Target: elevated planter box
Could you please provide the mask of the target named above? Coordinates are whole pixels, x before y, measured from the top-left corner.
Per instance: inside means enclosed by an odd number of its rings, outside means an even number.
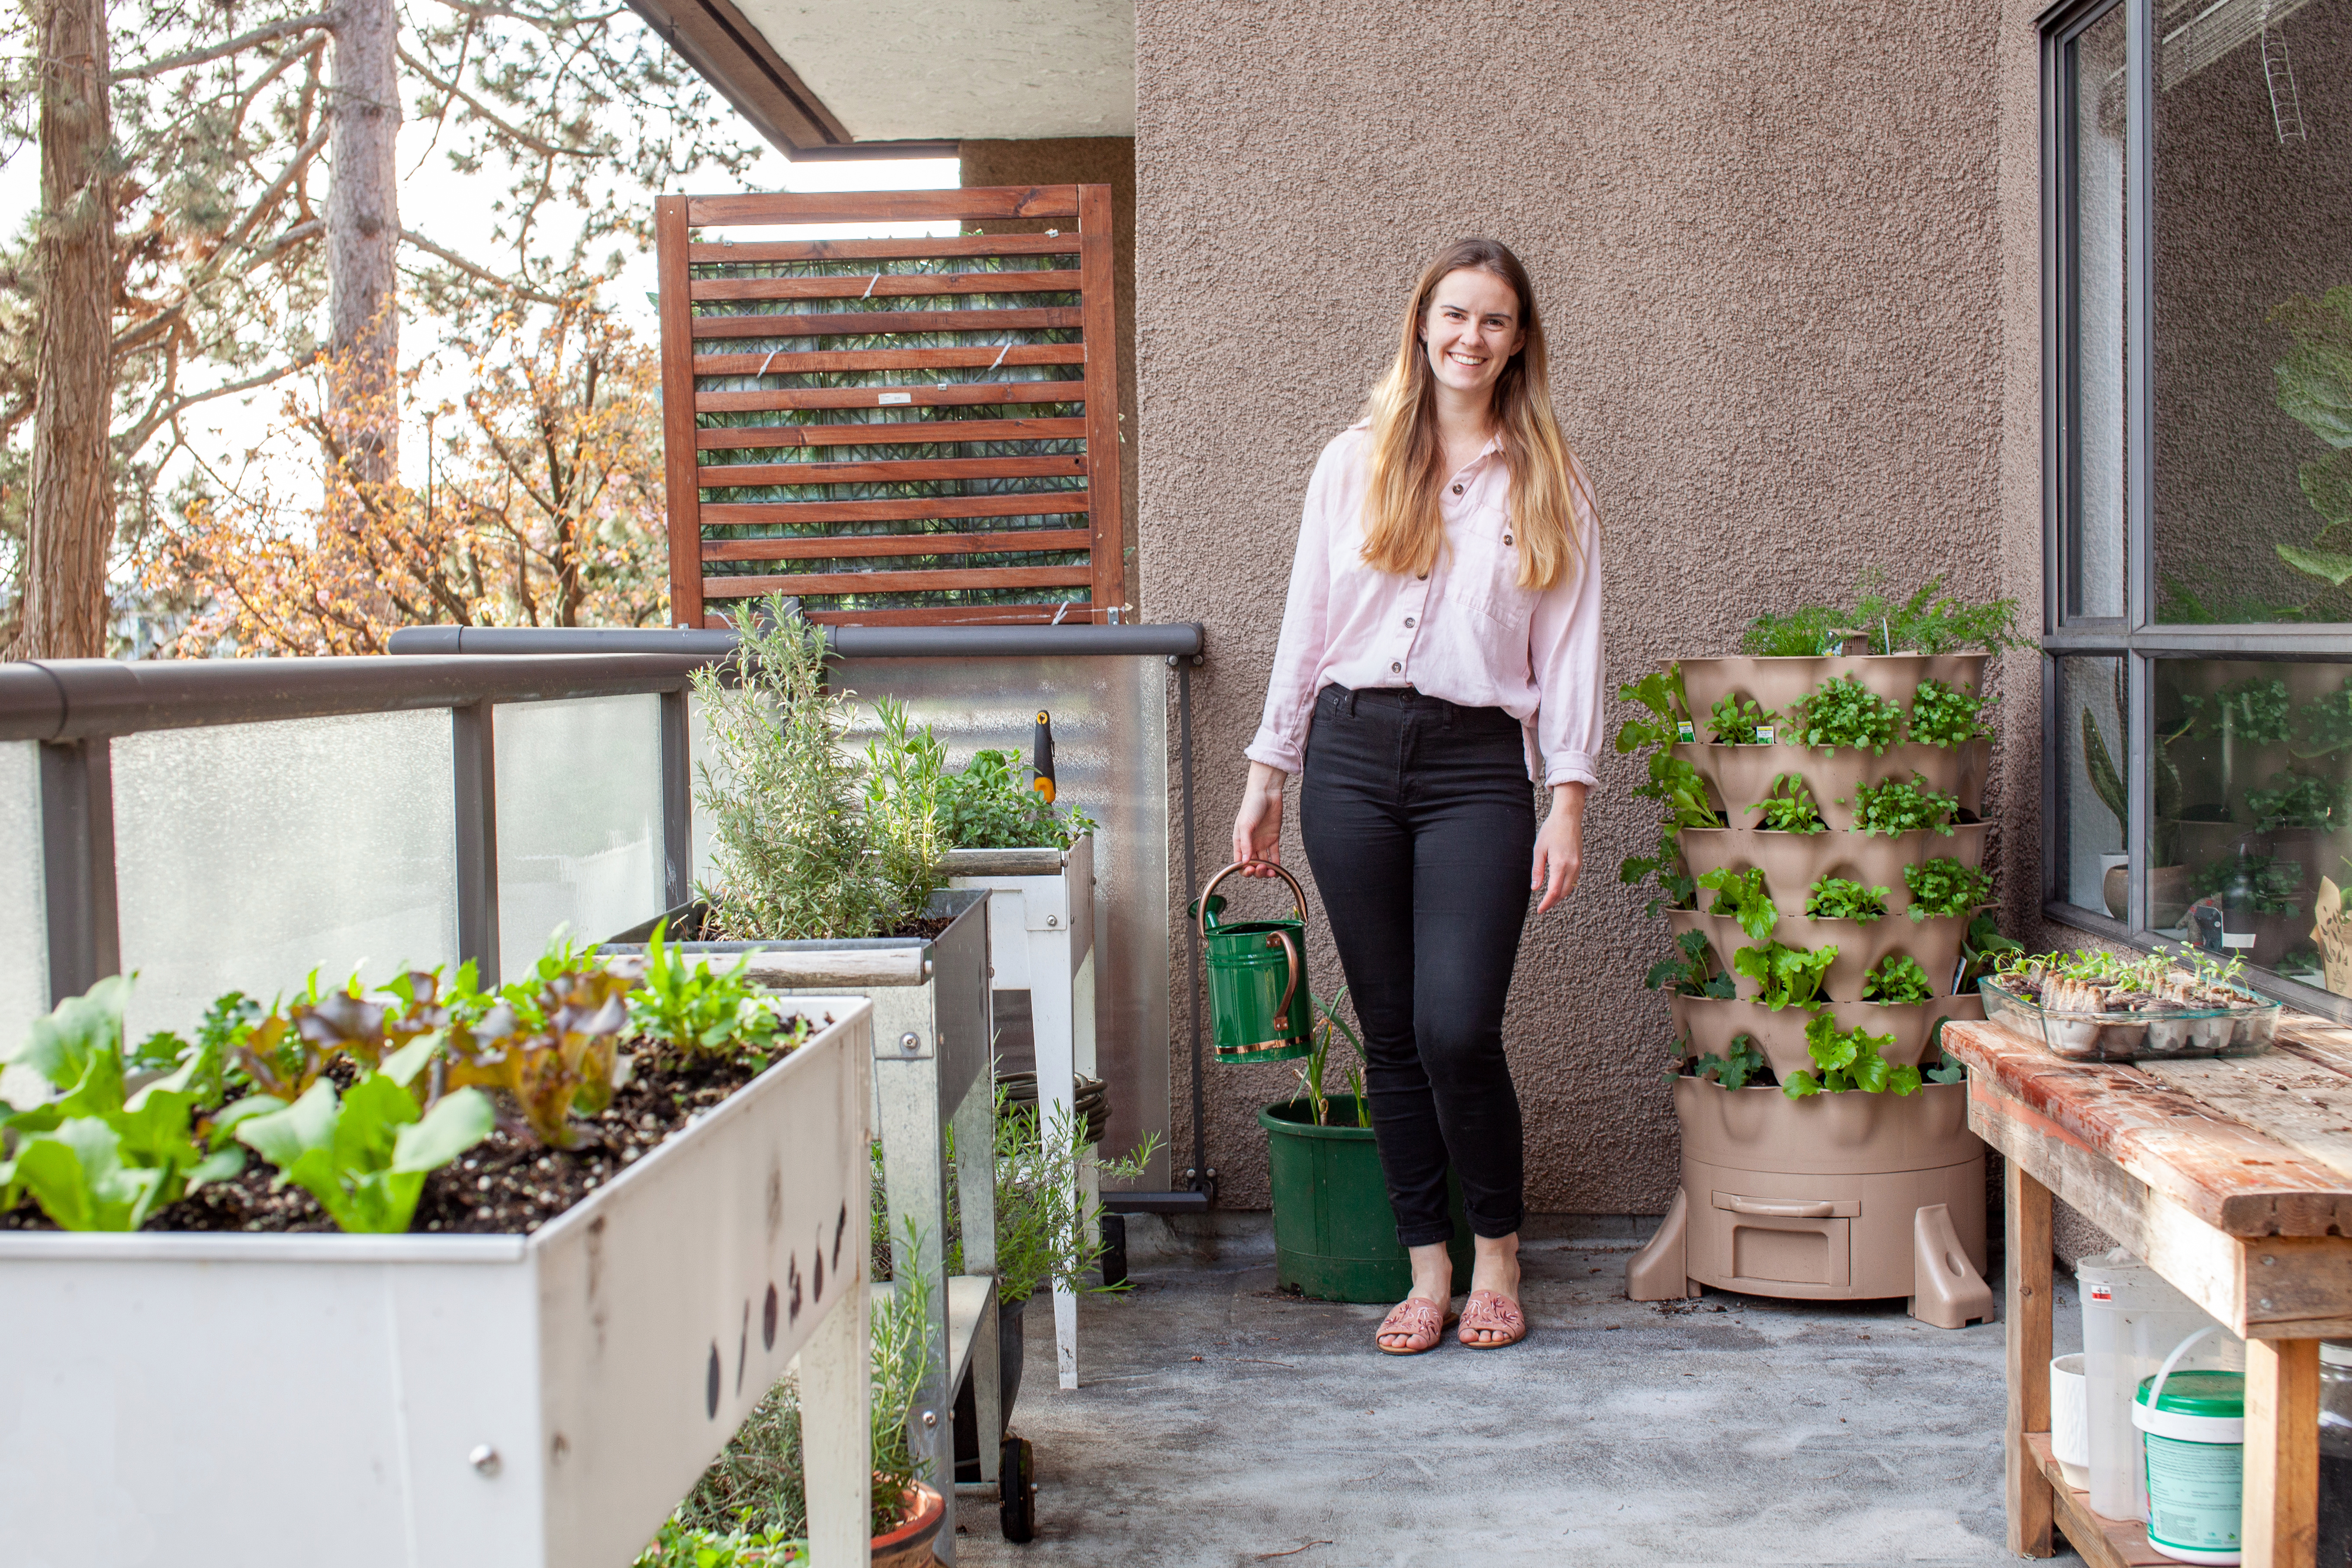
[[[316,1563],[348,1568],[625,1568],[823,1321],[829,1382],[864,1348],[870,1007],[854,997],[812,999],[801,1010],[835,1022],[614,1180],[530,1236],[0,1233],[0,1333],[19,1370],[0,1384],[0,1562],[150,1568],[251,1568],[255,1563]],[[866,1536],[862,1457],[842,1443],[810,1488],[828,1539]]]

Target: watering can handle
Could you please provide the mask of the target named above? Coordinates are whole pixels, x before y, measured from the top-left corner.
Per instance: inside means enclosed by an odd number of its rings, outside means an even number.
[[[1223,879],[1247,866],[1261,866],[1272,869],[1288,885],[1294,896],[1296,917],[1303,921],[1306,914],[1303,890],[1295,878],[1276,862],[1265,860],[1244,860],[1233,863],[1215,873],[1202,892],[1195,907],[1195,922],[1204,942],[1207,935],[1208,900]],[[1294,953],[1292,973],[1294,990],[1298,963]],[[1286,1010],[1289,997],[1286,992],[1285,1005]]]
[[[1274,934],[1285,951],[1287,967],[1286,984],[1276,1012],[1277,1019],[1288,1019],[1302,973],[1302,961],[1297,944],[1287,931],[1276,931]]]

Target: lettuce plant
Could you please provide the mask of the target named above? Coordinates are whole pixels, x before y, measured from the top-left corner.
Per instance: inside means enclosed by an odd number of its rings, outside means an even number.
[[[1893,1035],[1873,1036],[1860,1028],[1838,1030],[1833,1015],[1826,1009],[1813,1016],[1806,1029],[1807,1047],[1819,1073],[1799,1070],[1783,1087],[1783,1093],[1794,1100],[1825,1092],[1891,1092],[1903,1097],[1918,1091],[1922,1077],[1916,1066],[1894,1066],[1883,1059],[1882,1051],[1895,1043]]]
[[[1825,751],[1847,747],[1881,754],[1899,739],[1903,715],[1900,708],[1869,689],[1858,679],[1832,676],[1797,704],[1798,739],[1802,745]]]
[[[1791,1005],[1808,1009],[1815,1004],[1839,948],[1831,943],[1810,951],[1772,942],[1739,949],[1733,959],[1736,973],[1759,982],[1759,1000],[1775,1013]]]
[[[1766,798],[1747,808],[1759,815],[1758,830],[1814,834],[1825,831],[1827,826],[1801,775],[1785,772],[1773,780]]]
[[[1929,977],[1915,960],[1905,954],[1888,954],[1865,975],[1862,994],[1863,1001],[1891,1005],[1920,1004],[1932,999],[1937,993]]]
[[[1710,727],[1713,742],[1718,744],[1763,744],[1762,729],[1779,723],[1778,714],[1762,709],[1755,702],[1727,695],[1716,703],[1710,713]]]
[[[1887,912],[1888,888],[1872,887],[1852,880],[1826,876],[1816,880],[1809,890],[1804,912],[1808,918],[1829,920],[1850,920],[1867,922],[1882,919]]]
[[[550,1148],[572,1148],[579,1141],[572,1112],[593,1117],[609,1105],[614,1089],[619,1038],[630,1016],[626,998],[641,979],[635,965],[606,966],[591,956],[559,948],[541,960],[537,986],[509,986],[499,1003],[470,1026],[456,1026],[447,1031],[448,1087],[496,1088],[515,1100],[531,1134]]]
[[[1621,701],[1638,705],[1646,712],[1624,721],[1614,739],[1614,750],[1621,754],[1661,751],[1677,742],[1690,720],[1678,664],[1665,671],[1649,673],[1641,681],[1621,685],[1616,695]]]
[[[1734,918],[1751,941],[1762,942],[1769,938],[1780,916],[1769,897],[1762,870],[1752,868],[1742,872],[1721,868],[1697,878],[1697,887],[1717,893],[1706,912]]]
[[[1949,837],[1953,832],[1952,821],[1958,809],[1958,797],[1935,792],[1916,773],[1910,781],[1892,780],[1874,785],[1858,784],[1855,791],[1856,831],[1867,835],[1891,835],[1927,829]]]
[[[1992,732],[1981,716],[1991,700],[1931,678],[1922,680],[1915,695],[1907,721],[1907,735],[1911,741],[1945,748],[1958,746],[1979,739],[1990,738]]]
[[[1937,857],[1903,868],[1904,879],[1914,898],[1908,913],[1914,921],[1963,915],[1990,900],[1992,890],[1990,876],[1950,857]]]
[[[476,1089],[461,1088],[445,1095],[421,1116],[406,1082],[424,1066],[430,1043],[389,1058],[384,1069],[370,1073],[339,1097],[331,1081],[320,1080],[291,1106],[243,1120],[235,1135],[278,1169],[278,1186],[290,1181],[305,1188],[345,1232],[392,1234],[408,1230],[426,1173],[446,1164],[489,1135],[496,1120],[489,1099]]]

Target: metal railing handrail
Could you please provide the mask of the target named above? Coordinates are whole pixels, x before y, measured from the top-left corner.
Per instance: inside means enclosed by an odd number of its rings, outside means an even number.
[[[825,626],[829,651],[838,658],[1133,657],[1197,658],[1204,651],[1204,629],[1199,622],[1137,625],[932,626]],[[394,655],[665,654],[707,660],[734,653],[739,637],[733,630],[675,628],[598,628],[418,626],[396,630],[387,646]]]

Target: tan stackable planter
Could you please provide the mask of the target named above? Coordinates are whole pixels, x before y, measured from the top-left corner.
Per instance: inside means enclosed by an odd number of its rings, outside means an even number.
[[[1943,856],[1975,869],[1982,866],[1990,824],[1958,824],[1948,837],[1927,830],[1895,835],[1864,835],[1851,833],[1797,834],[1738,828],[1684,828],[1678,836],[1683,856],[1694,879],[1716,868],[1761,868],[1776,907],[1801,910],[1813,881],[1823,876],[1836,876],[1887,889],[1890,916],[1906,915],[1912,899],[1902,869]]]
[[[1787,716],[1793,705],[1832,677],[1853,677],[1876,694],[1907,708],[1921,680],[1933,678],[1957,689],[1981,692],[1988,654],[1917,655],[1897,654],[1856,657],[1687,658],[1679,661],[1689,713],[1703,730],[1715,703],[1726,695],[1746,696],[1770,711]]]
[[[1676,744],[1672,750],[1701,773],[1734,827],[1754,827],[1757,819],[1750,808],[1769,795],[1776,779],[1791,773],[1802,779],[1832,831],[1851,831],[1857,813],[1855,785],[1919,778],[1937,793],[1957,796],[1962,811],[1979,816],[1990,742],[1979,740],[1952,749],[1909,742],[1888,749],[1884,755],[1849,749],[1824,751],[1778,743],[1770,745]]]
[[[1804,1010],[1787,1007],[1777,1013],[1753,1001],[1675,995],[1669,1002],[1677,1034],[1702,1055],[1727,1056],[1733,1042],[1743,1034],[1752,1038],[1784,1083],[1795,1071],[1813,1069],[1804,1036],[1810,1015]],[[1939,997],[1926,1003],[1901,1005],[1853,1002],[1832,1002],[1832,1016],[1840,1030],[1861,1028],[1874,1036],[1891,1036],[1895,1043],[1881,1051],[1883,1058],[1894,1065],[1933,1066],[1927,1043],[1939,1018],[1981,1021],[1983,1015],[1981,997],[1971,994]]]

